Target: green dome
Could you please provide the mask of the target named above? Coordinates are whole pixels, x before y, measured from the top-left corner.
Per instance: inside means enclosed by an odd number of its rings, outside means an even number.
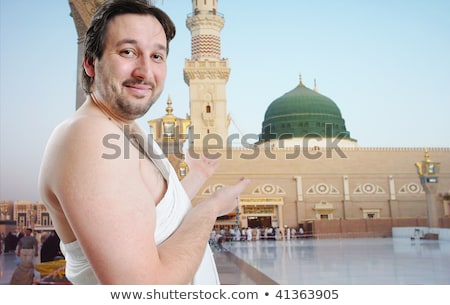
[[[266,111],[262,128],[262,133],[260,137],[261,142],[268,141],[272,139],[283,139],[303,137],[313,137],[350,139],[350,134],[346,129],[344,120],[338,107],[331,99],[312,90],[306,87],[301,82],[298,86],[272,102]]]

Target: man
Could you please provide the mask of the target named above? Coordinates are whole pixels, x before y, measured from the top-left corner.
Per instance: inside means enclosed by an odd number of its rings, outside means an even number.
[[[33,283],[34,275],[34,267],[33,256],[38,257],[38,243],[35,237],[31,235],[32,233],[32,229],[28,227],[18,241],[17,246],[17,255],[20,259],[20,263],[14,271],[11,277],[9,284],[12,285],[30,285]]]
[[[25,231],[24,236],[19,239],[18,244],[17,254],[20,258],[20,262],[22,263],[29,264],[33,265],[33,254],[36,258],[38,255],[38,243],[35,237],[31,235],[32,231],[32,229],[28,228]]]
[[[239,195],[249,183],[247,179],[219,190],[192,208],[190,201],[218,166],[217,161],[204,158],[188,158],[190,171],[181,183],[167,159],[162,159],[159,147],[147,138],[134,121],[145,114],[162,92],[166,74],[166,63],[170,40],[175,36],[175,28],[169,17],[162,11],[141,0],[105,1],[96,12],[86,33],[83,82],[87,97],[85,103],[70,117],[56,128],[49,141],[42,163],[40,178],[40,190],[61,241],[61,249],[66,259],[66,276],[75,284],[218,284],[218,274],[207,241],[216,218],[233,210]]]

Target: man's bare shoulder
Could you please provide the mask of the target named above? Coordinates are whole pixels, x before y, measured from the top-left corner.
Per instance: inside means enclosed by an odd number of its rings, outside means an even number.
[[[122,161],[121,154],[127,145],[123,132],[119,126],[104,116],[81,113],[75,113],[56,127],[48,142],[41,167],[41,177],[43,181],[61,179],[70,173],[77,172],[92,172],[94,169],[124,167],[123,169],[127,169]],[[134,170],[128,166],[130,162],[126,162],[129,170]]]
[[[123,134],[119,126],[104,116],[92,115],[85,114],[79,113],[81,114],[75,114],[65,120],[55,128],[55,129],[51,137],[62,140],[66,139],[75,140],[80,140],[92,138],[102,137],[112,133],[119,135]]]
[[[75,235],[82,240],[81,236],[91,234],[84,231],[91,226],[95,227],[106,224],[110,227],[114,224],[107,222],[113,219],[117,219],[122,215],[131,214],[132,210],[137,208],[143,210],[151,206],[152,198],[142,179],[140,172],[139,152],[126,142],[123,132],[119,126],[104,116],[77,113],[58,125],[48,143],[41,167],[39,185],[42,198],[52,212],[52,216],[58,224],[59,231],[65,231],[64,240],[71,241],[75,239]],[[125,149],[129,149],[130,157],[125,159],[122,153]],[[123,192],[125,184],[127,191]],[[146,219],[151,218],[150,213]],[[85,215],[88,210],[90,215]]]

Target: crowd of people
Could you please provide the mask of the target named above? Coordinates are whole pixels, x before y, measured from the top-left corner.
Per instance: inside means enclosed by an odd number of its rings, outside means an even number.
[[[5,236],[4,232],[0,233],[0,253],[10,254],[14,253],[19,256],[19,251],[23,246],[20,241],[31,240],[33,244],[33,250],[38,251],[36,257],[39,257],[40,262],[47,262],[63,256],[62,255],[59,245],[60,241],[59,237],[55,231],[45,232],[40,233],[34,232],[29,228],[23,230],[19,230],[15,232],[8,232]],[[30,248],[30,246],[26,244],[25,248]]]
[[[228,241],[246,241],[269,240],[288,240],[292,239],[301,238],[305,236],[304,228],[300,227],[298,229],[291,227],[286,226],[282,229],[278,227],[258,227],[254,228],[250,227],[236,228],[225,226],[213,229],[211,232],[210,241],[218,244],[220,248],[223,242]]]
[[[2,233],[0,237],[0,254],[3,253],[6,255],[16,255],[16,261],[17,267],[14,272],[11,279],[10,284],[33,284],[35,263],[39,261],[41,263],[48,262],[63,258],[60,248],[60,239],[55,231],[46,232],[38,234],[34,234],[32,228],[27,228],[16,232],[9,232],[6,235]]]

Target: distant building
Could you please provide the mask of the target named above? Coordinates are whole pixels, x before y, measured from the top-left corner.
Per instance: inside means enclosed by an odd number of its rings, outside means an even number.
[[[0,232],[5,235],[9,232],[16,232],[24,230],[26,228],[30,228],[38,234],[41,232],[54,230],[53,224],[49,214],[45,206],[42,202],[35,202],[23,200],[19,200],[15,201],[0,201]]]

